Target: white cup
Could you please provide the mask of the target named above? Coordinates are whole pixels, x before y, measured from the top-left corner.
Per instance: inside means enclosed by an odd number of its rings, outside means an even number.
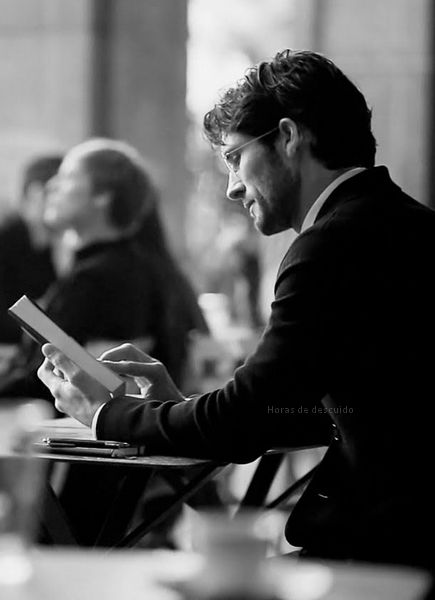
[[[207,511],[199,514],[194,525],[193,538],[193,549],[203,557],[203,567],[191,585],[192,597],[200,599],[231,598],[243,598],[251,600],[264,600],[272,597],[271,584],[268,577],[266,561],[267,549],[269,541],[266,532],[260,522],[258,512],[248,510],[232,518],[224,512]]]

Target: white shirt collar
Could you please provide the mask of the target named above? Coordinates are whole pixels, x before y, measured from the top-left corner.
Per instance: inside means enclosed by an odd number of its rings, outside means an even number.
[[[303,221],[300,232],[301,233],[313,225],[319,212],[330,195],[340,184],[366,169],[363,167],[357,167],[346,171],[332,181],[323,191],[318,197],[310,208]]]

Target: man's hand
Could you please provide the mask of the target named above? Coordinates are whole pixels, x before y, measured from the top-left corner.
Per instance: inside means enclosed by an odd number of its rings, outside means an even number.
[[[170,400],[175,401],[181,401],[185,399],[171,378],[163,364],[140,350],[132,344],[126,343],[103,353],[100,358],[104,363],[121,376],[128,376],[133,378],[140,389],[145,399],[164,401]]]
[[[110,395],[106,388],[82,370],[51,344],[45,344],[41,349],[46,358],[38,370],[38,376],[49,389],[55,399],[55,405],[58,410],[75,418],[87,426],[91,426],[93,417],[98,407],[110,400]]]

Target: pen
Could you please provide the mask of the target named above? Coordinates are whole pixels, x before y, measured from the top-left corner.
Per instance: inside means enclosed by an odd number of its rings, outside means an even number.
[[[46,440],[42,440],[49,446],[55,448],[74,448],[78,446],[74,443],[70,442],[57,442]]]
[[[89,448],[101,448],[112,449],[127,448],[130,446],[127,442],[123,442],[100,440],[63,438],[53,438],[47,437],[41,441],[51,447],[57,447],[74,448],[78,447]]]

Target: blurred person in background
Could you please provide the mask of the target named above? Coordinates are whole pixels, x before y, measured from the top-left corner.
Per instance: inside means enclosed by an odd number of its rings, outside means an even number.
[[[168,370],[172,373],[174,378],[187,393],[195,391],[192,387],[199,383],[192,380],[190,356],[197,338],[210,338],[210,330],[203,313],[198,303],[197,295],[191,283],[170,250],[158,208],[158,197],[142,221],[135,237],[142,252],[147,261],[151,261],[158,269],[164,282],[166,295],[165,302],[161,308],[165,315],[164,319],[169,335],[159,341],[162,350],[157,347],[159,353],[166,356]],[[179,341],[168,347],[168,340]],[[155,187],[153,192],[157,194]]]
[[[216,255],[215,259],[218,263],[217,271],[215,277],[220,279],[213,284],[220,291],[226,294],[229,300],[229,310],[232,321],[236,324],[242,324],[256,330],[264,325],[260,312],[259,304],[260,286],[260,274],[261,276],[258,238],[248,219],[245,214],[234,211],[227,215],[216,241],[215,251]]]
[[[386,166],[375,166],[376,143],[371,128],[371,113],[361,92],[332,61],[315,52],[286,50],[250,69],[234,87],[228,89],[205,118],[206,133],[229,167],[228,198],[243,204],[260,232],[269,236],[291,228],[298,232],[278,270],[270,320],[256,349],[223,388],[186,400],[161,363],[128,344],[114,349],[102,356],[115,371],[133,377],[146,377],[151,384],[143,398],[112,398],[83,372],[77,373],[70,361],[52,345],[42,347],[46,359],[38,374],[55,395],[57,407],[96,429],[97,437],[147,445],[148,452],[197,456],[240,463],[252,461],[271,447],[325,445],[329,448],[290,516],[286,528],[286,538],[304,557],[415,565],[434,568],[432,536],[434,517],[432,494],[432,421],[426,412],[434,394],[433,357],[435,289],[432,280],[435,269],[435,212],[406,195],[391,179]]]
[[[106,139],[90,139],[72,148],[66,155],[56,175],[49,181],[44,216],[44,225],[57,234],[68,233],[75,246],[71,267],[50,288],[42,300],[43,309],[65,331],[96,355],[115,342],[132,340],[165,361],[175,381],[182,387],[188,362],[190,336],[196,331],[207,332],[207,326],[197,303],[195,293],[168,249],[158,209],[158,195],[143,158],[133,147],[121,141]],[[64,507],[82,542],[92,543],[98,530],[104,502],[108,500],[121,475],[101,477],[99,472],[71,468],[62,493]],[[37,344],[25,335],[22,344],[10,363],[8,371],[0,379],[0,395],[5,398],[16,396],[52,398],[47,389],[35,375],[42,358]],[[89,495],[82,493],[83,487],[88,488]],[[92,493],[96,502],[88,502]]]
[[[46,198],[46,184],[57,172],[63,157],[54,153],[34,157],[24,166],[21,176],[20,195],[17,207],[4,217],[0,225],[0,344],[17,344],[21,338],[21,330],[17,323],[7,314],[7,308],[24,294],[34,298],[40,298],[56,278],[56,272],[52,252],[52,236],[43,220]]]
[[[187,359],[189,334],[197,327],[205,327],[195,296],[164,244],[162,229],[158,214],[157,195],[142,158],[134,148],[122,142],[105,139],[91,139],[76,146],[67,153],[56,176],[49,181],[43,222],[52,231],[60,234],[66,231],[74,233],[75,251],[71,268],[51,286],[41,301],[45,311],[62,328],[80,343],[87,345],[97,353],[110,341],[140,340],[141,346],[166,361],[175,380],[182,386],[183,370]],[[38,345],[25,335],[17,353],[10,362],[8,371],[0,377],[0,396],[51,397],[34,372],[41,360]],[[185,286],[177,289],[179,281]]]

